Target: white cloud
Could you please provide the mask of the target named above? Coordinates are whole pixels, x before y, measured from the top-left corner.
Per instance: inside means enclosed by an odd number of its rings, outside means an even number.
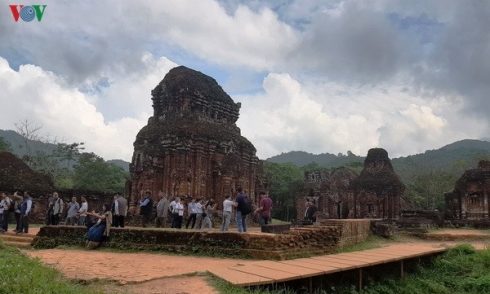
[[[0,127],[6,129],[15,129],[14,123],[26,119],[35,124],[39,124],[43,126],[40,132],[71,142],[85,142],[86,150],[95,153],[107,159],[119,158],[130,160],[133,150],[132,145],[138,132],[147,122],[148,117],[152,115],[151,110],[151,96],[150,91],[163,77],[168,70],[175,65],[164,58],[155,61],[150,55],[145,55],[142,60],[146,65],[149,74],[142,76],[118,77],[107,90],[96,94],[88,94],[80,92],[77,88],[67,85],[62,78],[37,66],[29,65],[21,66],[18,72],[11,69],[5,59],[0,58],[0,88],[4,89],[0,94],[3,109],[9,109],[14,111],[5,111],[0,118]],[[106,117],[111,110],[105,108],[105,115],[93,104],[88,101],[95,101],[120,114],[131,113],[131,116],[121,115],[117,118],[107,122]]]
[[[210,69],[224,85],[241,93],[251,89],[259,92],[233,96],[243,104],[239,123],[244,133],[255,145],[261,158],[292,150],[338,153],[349,151],[363,155],[372,147],[384,147],[394,156],[412,154],[462,139],[488,137],[488,73],[490,68],[484,57],[489,47],[485,25],[488,21],[488,4],[469,5],[436,1],[418,3],[378,0],[368,4],[357,1],[255,1],[223,0],[221,4],[214,0],[150,1],[62,1],[46,0],[47,7],[42,23],[14,23],[8,11],[0,10],[0,83],[2,108],[11,110],[0,115],[0,128],[14,128],[14,122],[27,118],[44,125],[43,131],[70,141],[85,141],[89,150],[108,158],[118,157],[129,160],[135,135],[152,113],[150,92],[177,61],[189,67]],[[21,67],[18,72],[11,69],[6,60]],[[258,81],[262,75],[266,77],[261,85]]]
[[[347,85],[327,82],[321,83],[302,83],[292,78],[287,74],[270,74],[264,81],[264,94],[253,96],[241,96],[235,98],[249,102],[242,104],[241,118],[237,121],[245,136],[255,144],[260,158],[266,158],[284,152],[295,150],[306,150],[313,153],[345,153],[349,150],[358,155],[365,155],[370,148],[379,147],[387,149],[391,157],[405,156],[430,149],[439,148],[445,144],[467,138],[476,138],[484,136],[486,127],[476,118],[464,120],[464,132],[461,126],[463,119],[456,114],[464,106],[459,99],[448,100],[443,97],[433,100],[418,96],[404,87],[396,86],[386,86],[353,88]]]

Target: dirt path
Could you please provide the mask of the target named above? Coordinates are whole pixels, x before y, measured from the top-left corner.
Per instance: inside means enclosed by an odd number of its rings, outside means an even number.
[[[219,293],[207,283],[207,278],[203,273],[215,267],[227,268],[235,265],[253,262],[252,260],[227,259],[204,257],[169,255],[154,253],[120,253],[101,251],[51,249],[51,250],[24,251],[31,257],[38,258],[44,263],[52,266],[63,273],[67,278],[78,280],[106,280],[114,282],[106,285],[104,289],[110,292],[151,294],[164,293],[198,294]],[[463,240],[453,241],[425,241],[418,239],[403,240],[407,243],[418,242],[428,243],[436,247],[447,246],[452,246],[463,243],[470,243],[477,249],[489,248],[490,240],[480,241],[467,241]],[[442,230],[435,233],[444,234],[450,234],[463,237],[484,235],[487,233],[475,230]]]
[[[238,264],[244,264],[250,262],[250,260],[227,259],[157,254],[139,253],[120,253],[97,251],[50,249],[52,250],[25,251],[30,257],[39,258],[43,263],[53,266],[60,271],[68,278],[78,280],[88,280],[103,279],[113,281],[120,285],[127,285],[124,289],[138,288],[137,293],[219,293],[207,284],[205,277],[201,276],[185,277],[181,276],[205,272],[212,267],[228,267]],[[145,287],[137,287],[137,284],[152,281],[151,283],[145,283]]]

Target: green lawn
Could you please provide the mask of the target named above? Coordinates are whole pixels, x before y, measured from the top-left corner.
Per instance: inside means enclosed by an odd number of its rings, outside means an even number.
[[[29,258],[23,254],[17,249],[9,246],[5,246],[0,239],[0,293],[10,294],[17,293],[28,294],[32,293],[39,294],[51,294],[55,293],[70,294],[94,294],[103,292],[91,291],[87,290],[84,286],[66,281],[59,272],[42,264],[39,260]]]

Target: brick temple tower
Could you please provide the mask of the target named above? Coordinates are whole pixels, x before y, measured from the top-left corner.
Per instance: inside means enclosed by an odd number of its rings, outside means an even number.
[[[134,152],[130,166],[131,177],[130,190],[130,206],[134,207],[144,190],[151,190],[154,198],[160,190],[168,197],[183,196],[213,198],[220,203],[228,193],[234,197],[237,186],[242,186],[253,200],[262,184],[260,166],[255,147],[241,133],[236,124],[239,115],[240,103],[235,103],[232,99],[217,83],[214,79],[199,72],[182,66],[172,69],[151,93],[152,97],[154,113],[149,119],[148,124],[140,130],[134,143]]]

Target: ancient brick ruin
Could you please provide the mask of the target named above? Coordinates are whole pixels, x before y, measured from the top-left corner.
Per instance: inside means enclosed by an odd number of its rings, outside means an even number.
[[[234,195],[239,185],[251,196],[258,195],[258,190],[262,185],[260,166],[255,147],[241,134],[236,122],[239,116],[240,103],[235,103],[211,77],[183,66],[179,66],[171,70],[152,92],[152,97],[154,112],[148,123],[137,135],[134,145],[134,152],[130,168],[131,175],[130,198],[130,207],[134,208],[143,191],[151,190],[154,198],[160,190],[169,197],[184,196],[211,198],[221,203],[226,194]]]
[[[209,255],[218,254],[222,256],[226,254],[235,257],[262,259],[287,259],[309,255],[321,255],[334,252],[345,246],[361,243],[370,235],[371,220],[342,220],[335,222],[327,223],[317,226],[293,228],[280,234],[257,233],[245,234],[234,231],[227,232],[188,230],[148,230],[137,228],[111,228],[111,239],[104,244],[105,247],[119,249],[121,248],[139,250],[143,248],[147,250],[179,252],[197,252]],[[35,248],[54,248],[60,245],[70,245],[83,246],[86,229],[82,227],[62,226],[48,226],[42,227],[34,243]]]
[[[399,219],[401,207],[401,198],[404,192],[405,187],[400,178],[395,172],[388,156],[388,152],[381,148],[374,148],[369,150],[366,158],[364,162],[364,167],[358,178],[351,182],[349,188],[353,192],[354,206],[352,214],[354,218],[371,218],[394,219]]]
[[[6,191],[13,192],[17,191],[22,192],[26,190],[33,192],[44,192],[53,191],[54,187],[53,180],[47,175],[34,171],[24,162],[13,154],[8,152],[0,152],[0,191]]]
[[[490,161],[480,161],[477,168],[465,171],[461,177],[456,182],[453,192],[445,194],[446,205],[452,218],[463,220],[481,220],[489,218],[490,205],[489,204],[490,180]]]
[[[360,175],[345,167],[338,168],[331,171],[324,170],[305,172],[305,186],[302,194],[297,197],[296,201],[297,213],[297,219],[303,219],[306,200],[311,200],[318,208],[318,219],[376,218],[387,219],[399,219],[401,198],[404,192],[405,187],[401,180],[394,171],[386,150],[379,148],[369,149],[364,163],[364,167]]]
[[[350,182],[358,176],[354,171],[344,167],[340,167],[330,171],[324,170],[320,170],[305,172],[305,185],[303,195],[297,197],[297,219],[302,219],[305,212],[305,202],[310,199],[318,208],[318,218],[336,219],[349,218],[349,204],[353,201],[352,197],[349,193],[348,187]]]

